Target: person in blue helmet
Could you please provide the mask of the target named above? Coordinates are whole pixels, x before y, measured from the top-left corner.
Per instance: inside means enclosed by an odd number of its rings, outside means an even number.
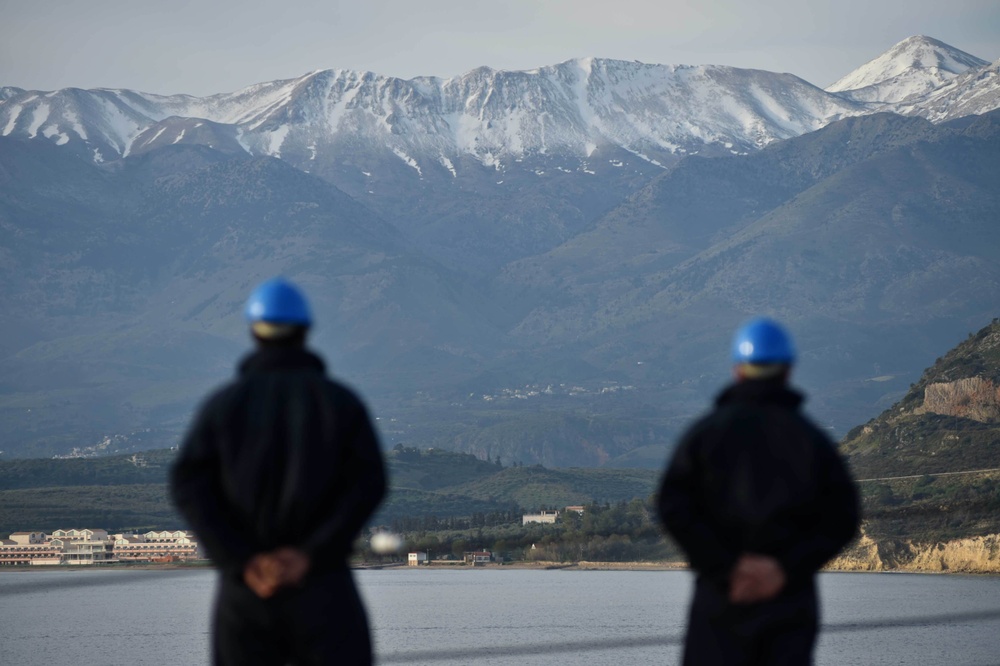
[[[367,410],[353,391],[328,377],[322,360],[304,347],[313,319],[306,299],[295,285],[279,277],[261,284],[250,296],[245,311],[256,349],[241,361],[236,378],[212,394],[200,408],[184,439],[170,478],[172,498],[221,572],[213,617],[212,662],[221,665],[367,665],[373,661],[367,618],[346,562],[355,538],[386,493],[383,459]]]
[[[860,521],[856,488],[832,441],[799,411],[804,397],[787,386],[796,353],[787,330],[773,320],[761,318],[745,323],[735,334],[732,350],[735,381],[720,393],[711,412],[693,424],[681,438],[661,482],[658,504],[662,524],[686,554],[696,578],[684,648],[684,665],[773,665],[792,666],[810,664],[819,623],[815,573],[853,539]]]

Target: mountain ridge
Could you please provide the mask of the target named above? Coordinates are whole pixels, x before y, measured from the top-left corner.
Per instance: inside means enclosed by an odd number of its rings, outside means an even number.
[[[195,138],[187,132],[199,121],[224,126],[229,148],[281,157],[306,170],[326,153],[345,151],[341,134],[381,145],[421,177],[428,168],[457,178],[455,160],[462,155],[473,156],[481,165],[503,170],[525,155],[562,152],[585,163],[600,146],[614,146],[649,164],[665,165],[688,153],[756,150],[774,141],[809,132],[840,118],[864,113],[938,89],[969,69],[979,69],[989,63],[932,38],[920,36],[906,39],[824,90],[793,75],[715,65],[662,65],[589,57],[526,70],[507,71],[481,67],[458,76],[402,79],[343,69],[320,69],[295,78],[259,83],[234,92],[207,96],[159,95],[128,90],[71,88],[47,92],[0,87],[0,125],[3,135],[48,139],[59,145],[82,144],[95,162],[123,157],[159,142],[212,142],[212,137]],[[893,97],[868,93],[886,86],[898,91]],[[187,128],[174,119],[188,118]]]
[[[169,129],[156,125],[174,116],[205,120],[234,127],[245,151],[276,156],[316,148],[345,132],[352,137],[378,138],[382,144],[405,153],[397,157],[405,163],[411,151],[452,172],[455,155],[474,155],[484,166],[495,166],[501,155],[509,161],[530,152],[540,154],[558,150],[585,159],[601,144],[614,144],[649,162],[715,145],[724,150],[744,150],[817,128],[821,121],[857,111],[857,105],[826,93],[793,75],[712,65],[659,65],[584,57],[532,70],[508,71],[479,68],[454,78],[419,77],[406,80],[347,70],[319,70],[297,78],[257,84],[233,93],[197,98],[182,95],[162,96],[126,90],[5,91],[6,98],[0,120],[4,136],[46,137],[60,145],[80,141],[93,143],[103,160],[129,156],[139,133]],[[164,139],[191,141],[175,131]],[[314,160],[314,154],[295,158],[299,163]],[[695,114],[687,99],[698,106]]]

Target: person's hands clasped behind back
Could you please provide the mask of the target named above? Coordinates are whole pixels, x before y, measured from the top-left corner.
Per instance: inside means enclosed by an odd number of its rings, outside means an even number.
[[[256,555],[249,561],[244,569],[244,580],[249,588],[259,597],[263,599],[269,598],[283,588],[299,585],[308,572],[310,563],[309,558],[305,553],[297,549],[285,547],[269,552]]]
[[[735,604],[751,604],[769,600],[778,595],[785,586],[786,576],[778,560],[769,556],[751,553],[747,553],[740,556],[730,574],[729,601]]]

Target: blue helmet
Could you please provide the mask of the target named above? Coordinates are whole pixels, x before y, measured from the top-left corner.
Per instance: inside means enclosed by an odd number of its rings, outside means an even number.
[[[732,359],[735,364],[793,364],[797,356],[790,336],[783,326],[768,318],[756,318],[745,323],[737,331],[732,342]]]
[[[264,322],[309,327],[313,322],[308,304],[300,289],[292,283],[282,278],[278,277],[262,283],[252,292],[246,304],[245,315],[249,323]]]

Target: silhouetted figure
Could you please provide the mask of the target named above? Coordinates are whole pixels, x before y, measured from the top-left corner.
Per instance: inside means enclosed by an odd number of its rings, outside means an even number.
[[[293,284],[277,278],[260,285],[249,298],[246,312],[257,349],[240,363],[238,377],[210,396],[198,412],[183,443],[170,480],[173,499],[221,571],[213,622],[213,663],[236,666],[256,665],[371,664],[372,656],[367,619],[347,564],[353,541],[384,495],[385,481],[382,457],[367,411],[352,391],[327,377],[323,361],[305,349],[305,339],[312,320],[306,300]]]
[[[695,423],[681,439],[661,483],[659,502],[662,523],[686,553],[697,577],[684,650],[684,665],[810,665],[819,622],[815,573],[853,538],[859,523],[857,490],[831,440],[799,412],[803,397],[786,386],[795,355],[791,339],[780,325],[768,319],[755,319],[738,330],[732,347],[736,381],[718,396],[713,411]]]

